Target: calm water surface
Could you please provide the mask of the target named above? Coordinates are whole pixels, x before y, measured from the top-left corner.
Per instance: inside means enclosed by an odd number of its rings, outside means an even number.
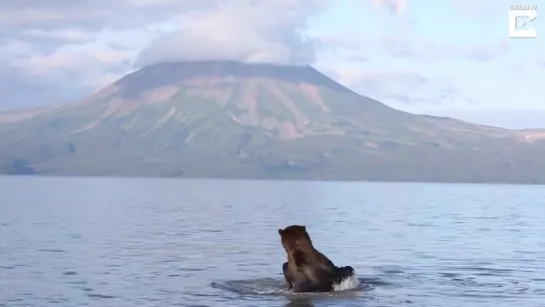
[[[141,179],[0,177],[0,306],[113,306],[117,307],[140,306],[425,306],[480,307],[545,306],[545,187],[541,186],[291,182]],[[280,245],[277,229],[291,224],[305,224],[317,248],[338,265],[352,265],[365,285],[365,291],[349,291],[350,295],[321,296],[300,298],[283,294],[244,293],[213,287],[212,282],[244,281],[251,286],[251,280],[266,280],[279,288],[282,284],[281,266],[286,256]]]

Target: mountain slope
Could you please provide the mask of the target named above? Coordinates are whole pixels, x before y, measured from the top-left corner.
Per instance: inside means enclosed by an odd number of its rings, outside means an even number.
[[[0,114],[0,173],[27,174],[158,176],[245,178],[380,180],[389,181],[510,182],[545,183],[545,162],[540,132],[515,131],[476,125],[446,118],[415,115],[396,110],[376,101],[359,95],[335,82],[312,68],[218,61],[197,62],[166,63],[146,67],[127,75],[111,85],[84,99],[67,105]]]

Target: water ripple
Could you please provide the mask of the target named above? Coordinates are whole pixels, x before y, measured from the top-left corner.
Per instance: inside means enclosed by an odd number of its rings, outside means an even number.
[[[545,190],[538,186],[515,186],[373,183],[346,183],[191,180],[83,178],[1,177],[0,185],[0,306],[113,306],[117,307],[180,306],[317,306],[366,306],[483,307],[542,306],[545,299],[545,261],[542,256],[545,252]],[[305,224],[317,248],[327,255],[338,265],[352,265],[364,286],[356,295],[330,295],[310,297],[248,295],[211,286],[212,281],[269,279],[279,289],[283,286],[281,267],[286,258],[276,230],[289,224]]]

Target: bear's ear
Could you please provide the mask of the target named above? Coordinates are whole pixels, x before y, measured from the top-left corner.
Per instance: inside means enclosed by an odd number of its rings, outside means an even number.
[[[303,224],[302,229],[306,231],[306,226],[304,225]]]
[[[280,235],[284,234],[283,233],[283,230],[282,229],[278,229],[279,236]]]

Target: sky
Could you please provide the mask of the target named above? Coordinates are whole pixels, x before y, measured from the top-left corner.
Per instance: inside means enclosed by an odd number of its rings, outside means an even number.
[[[515,128],[545,127],[545,18],[540,15],[528,25],[538,30],[538,38],[509,38],[508,33],[508,12],[510,5],[536,4],[538,11],[545,8],[545,0],[520,3],[502,0],[274,0],[47,0],[1,0],[0,8],[0,111],[71,102],[84,97],[142,66],[168,61],[201,60],[211,59],[298,65],[311,65],[359,93],[404,111],[454,117],[473,122]]]

